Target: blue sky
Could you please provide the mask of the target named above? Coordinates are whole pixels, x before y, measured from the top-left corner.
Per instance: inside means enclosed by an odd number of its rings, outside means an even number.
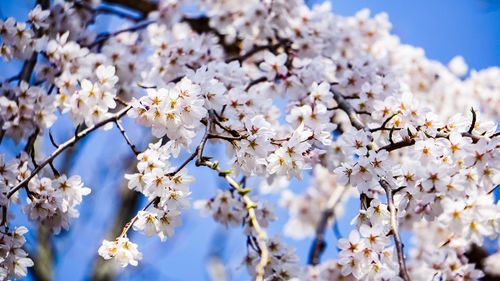
[[[351,15],[363,8],[370,8],[373,14],[384,11],[388,13],[393,26],[393,32],[399,36],[402,42],[424,48],[428,57],[446,64],[456,55],[462,55],[472,69],[480,69],[500,64],[500,1],[432,0],[411,1],[389,0],[380,1],[368,0],[332,0],[332,12],[344,15]],[[72,222],[72,230],[55,238],[57,252],[55,280],[84,280],[91,268],[94,256],[112,217],[115,205],[111,199],[118,194],[116,180],[122,177],[119,164],[132,155],[116,129],[106,132],[100,131],[86,141],[70,174],[80,174],[87,185],[93,189],[92,194],[84,200],[81,210],[81,218]],[[211,218],[201,218],[196,210],[188,210],[183,217],[183,226],[176,230],[176,236],[162,244],[156,237],[147,239],[136,232],[131,239],[139,244],[139,248],[145,255],[138,268],[128,267],[121,276],[119,280],[207,280],[205,265],[207,257],[212,253],[220,253],[223,260],[231,270],[232,280],[245,280],[245,269],[237,269],[245,252],[245,239],[241,234],[241,229],[226,229],[213,223]],[[199,168],[195,173],[198,182],[191,186],[193,200],[207,198],[215,194],[216,188],[226,188],[225,184],[206,168]],[[21,0],[13,1],[1,0],[0,7],[2,17],[13,16],[25,21],[27,12],[35,1]],[[340,219],[340,231],[343,236],[348,236],[348,224],[360,204],[354,200],[349,202],[347,215]],[[296,247],[303,265],[306,261],[312,239],[297,241],[284,239]],[[20,63],[7,65],[0,63],[0,76],[2,80],[17,73]],[[332,257],[336,255],[334,234],[331,229],[327,231],[328,246],[324,257]],[[280,219],[269,228],[270,236],[281,231],[287,219],[284,211],[279,211]],[[142,138],[146,130],[136,129],[130,131],[130,138],[136,142],[144,144],[146,140]],[[70,134],[67,126],[53,133],[59,141],[66,139]],[[0,147],[0,153],[15,153],[11,143],[5,141]],[[308,177],[302,183],[294,182],[293,191],[299,192],[308,186]],[[220,151],[208,145],[207,155],[221,155]],[[125,128],[133,128],[132,122],[126,119]],[[29,233],[28,241],[35,241],[35,233]],[[23,223],[21,215],[16,222]],[[97,167],[110,167],[104,171]],[[106,147],[113,142],[113,149]],[[189,166],[191,172],[195,167]]]

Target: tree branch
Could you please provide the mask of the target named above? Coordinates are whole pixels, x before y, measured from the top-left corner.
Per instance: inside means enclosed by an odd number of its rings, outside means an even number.
[[[120,123],[118,118],[114,120],[114,121],[117,127],[120,131],[122,135],[125,139],[127,143],[132,150],[136,156],[140,154],[140,153],[137,149],[135,145],[131,142],[124,129]]]
[[[129,222],[125,224],[125,226],[122,231],[119,237],[124,237],[128,231],[136,221],[138,219],[139,213],[138,211],[137,213]],[[156,197],[150,201],[145,207],[143,207],[141,211],[145,211],[152,205],[156,205],[160,201],[160,197]]]
[[[86,46],[86,47],[90,49],[96,46],[99,46],[99,48],[110,38],[125,32],[132,32],[137,31],[146,27],[153,23],[155,23],[155,21],[148,21],[141,23],[131,27],[120,30],[110,33],[102,33],[97,35],[96,40]]]
[[[471,125],[470,126],[467,132],[470,134],[472,134],[473,129],[475,128],[476,122],[476,113],[473,107],[471,107],[472,119]]]
[[[330,88],[334,95],[334,98],[338,104],[338,108],[342,109],[347,115],[350,120],[351,123],[356,129],[361,130],[361,129],[365,130],[369,130],[360,120],[355,110],[350,103],[347,102],[341,93],[332,87]]]
[[[200,166],[205,166],[217,171],[219,176],[225,178],[232,188],[238,192],[245,203],[252,229],[253,228],[256,232],[258,237],[261,257],[259,262],[256,267],[257,275],[255,281],[263,281],[264,279],[265,268],[269,261],[269,252],[266,244],[267,242],[267,234],[260,225],[257,219],[255,211],[257,205],[252,201],[248,195],[248,191],[241,189],[240,185],[232,178],[231,178],[227,172],[221,171],[217,164],[205,160],[200,163]]]
[[[403,248],[404,246],[401,240],[399,233],[397,218],[397,210],[394,203],[393,192],[392,188],[389,184],[384,178],[380,178],[379,182],[385,191],[387,198],[387,202],[390,213],[390,223],[391,229],[396,246],[397,253],[400,272],[399,274],[402,279],[406,281],[410,281],[410,279],[407,271],[406,266]]]
[[[158,6],[158,3],[148,0],[105,0],[102,2],[105,2],[111,4],[118,5],[139,12],[144,16],[147,16],[147,14],[155,10],[157,10]]]
[[[387,150],[388,152],[399,149],[405,147],[410,146],[415,144],[415,140],[413,139],[405,140],[407,139],[397,142],[391,143],[378,149],[377,152],[381,151],[382,150]]]
[[[290,43],[290,41],[288,40],[280,40],[280,41],[274,44],[269,44],[265,45],[255,46],[247,52],[245,54],[238,56],[226,59],[225,63],[229,63],[233,61],[238,61],[241,63],[255,54],[261,51],[266,50],[274,51],[280,47]]]
[[[269,252],[267,248],[267,234],[260,225],[257,219],[255,211],[257,205],[252,201],[248,195],[249,189],[242,189],[240,185],[234,179],[229,176],[229,172],[225,171],[221,171],[218,165],[218,162],[213,162],[206,160],[207,158],[202,155],[203,153],[204,147],[209,137],[213,121],[217,117],[213,111],[209,111],[209,114],[204,135],[196,150],[197,156],[196,165],[209,167],[211,169],[217,171],[219,176],[224,178],[234,190],[238,192],[245,203],[251,226],[256,232],[258,237],[261,257],[259,262],[256,267],[257,275],[255,281],[263,281],[264,279],[265,268],[269,260]]]
[[[73,145],[93,131],[107,124],[108,123],[120,118],[126,114],[132,107],[128,106],[117,112],[110,117],[89,127],[84,130],[80,132],[75,134],[75,136],[68,140],[64,143],[60,145],[54,152],[43,161],[33,170],[29,176],[15,186],[11,188],[6,197],[9,198],[21,188],[27,185],[30,180],[41,171],[42,167],[43,168],[56,157],[65,150]]]

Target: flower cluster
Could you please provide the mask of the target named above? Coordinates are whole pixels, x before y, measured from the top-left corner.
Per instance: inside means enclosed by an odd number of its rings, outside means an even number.
[[[28,268],[34,265],[33,261],[27,257],[28,255],[23,248],[26,241],[24,234],[28,232],[28,228],[21,226],[23,227],[17,227],[11,232],[0,232],[0,280],[6,280],[10,278],[20,279],[26,276]]]
[[[57,118],[54,113],[56,109],[56,102],[53,96],[44,95],[44,89],[36,86],[31,86],[23,80],[20,85],[10,89],[3,87],[3,96],[0,96],[0,120],[1,128],[5,131],[5,135],[18,143],[23,139],[26,139],[32,135],[43,131],[54,123]]]
[[[176,84],[165,88],[147,90],[147,95],[133,101],[133,109],[130,111],[129,116],[136,119],[140,124],[152,127],[153,136],[160,137],[166,136],[171,139],[187,147],[196,133],[196,129],[201,125],[200,120],[207,114],[207,110],[203,106],[205,102],[198,85],[193,84],[189,79],[185,78]]]
[[[78,217],[79,213],[74,207],[82,202],[82,196],[90,194],[91,189],[84,187],[79,176],[73,176],[68,179],[65,175],[61,175],[55,180],[45,177],[40,178],[36,177],[29,182],[28,187],[31,196],[28,196],[27,203],[23,208],[23,212],[28,215],[29,220],[41,222],[45,226],[49,228],[56,234],[60,233],[61,229],[69,230],[69,219],[72,217]]]
[[[453,233],[438,223],[420,223],[415,226],[418,231],[415,238],[418,246],[411,250],[408,265],[413,280],[425,280],[427,276],[435,276],[440,279],[445,280],[478,280],[485,275],[484,273],[475,268],[474,264],[468,263],[465,256],[467,240],[459,237],[454,237]]]
[[[199,201],[195,202],[195,207],[200,209],[202,215],[209,215],[213,216],[214,220],[226,226],[230,225],[236,227],[244,223],[247,214],[244,203],[236,196],[234,196],[232,192],[228,190],[217,190],[216,196],[208,200]]]
[[[5,207],[9,202],[8,194],[10,187],[18,183],[30,175],[30,169],[33,167],[30,163],[29,156],[25,153],[21,153],[18,157],[10,159],[9,161],[6,161],[4,153],[0,155],[0,204]],[[16,197],[14,194],[14,198]]]
[[[269,261],[265,268],[265,275],[264,273],[265,280],[292,280],[300,274],[300,269],[298,265],[299,259],[294,253],[295,249],[294,248],[283,243],[280,236],[276,235],[268,241],[266,246],[269,250]],[[247,270],[251,276],[255,276],[256,274],[255,268],[260,259],[257,252],[252,251],[243,259],[243,264],[247,266]]]
[[[156,235],[163,241],[174,235],[174,228],[182,225],[181,216],[181,210],[190,208],[189,191],[189,185],[194,182],[194,177],[187,175],[187,169],[183,169],[177,170],[171,166],[168,160],[176,149],[173,140],[162,146],[160,141],[154,144],[150,144],[148,149],[137,156],[138,161],[137,168],[138,172],[133,174],[126,174],[125,177],[128,181],[128,187],[145,195],[151,201],[148,205],[153,205],[152,209],[140,211],[134,219],[129,224],[115,242],[104,241],[98,253],[106,259],[113,257],[117,257],[119,262],[123,267],[128,264],[137,265],[137,259],[140,259],[141,254],[137,251],[137,246],[126,239],[126,232],[131,225],[133,225],[134,230],[141,231],[148,237]],[[119,255],[114,252],[117,249],[125,248]],[[129,250],[126,245],[134,245]]]
[[[96,54],[89,54],[88,48],[81,48],[75,41],[68,41],[69,32],[66,32],[56,40],[52,40],[48,43],[47,50],[50,62],[58,66],[62,73],[54,78],[51,69],[44,73],[45,78],[52,78],[59,90],[57,95],[58,107],[62,113],[69,112],[72,120],[77,124],[84,123],[89,127],[110,116],[109,110],[116,107],[115,97],[116,95],[116,89],[115,85],[118,81],[114,66],[104,65],[105,58]],[[92,69],[93,65],[97,68]]]
[[[119,237],[114,241],[104,240],[102,244],[98,250],[99,255],[107,260],[113,258],[123,267],[127,266],[129,264],[135,266],[138,264],[138,260],[142,260],[142,255],[137,249],[137,244],[130,242],[127,237]]]
[[[211,169],[230,184],[231,190],[218,190],[213,198],[195,202],[195,206],[224,226],[243,227],[249,250],[244,263],[255,280],[406,280],[477,280],[487,272],[498,273],[497,253],[486,260],[483,274],[478,261],[465,255],[472,246],[481,247],[486,237],[494,240],[500,231],[500,205],[492,193],[500,182],[500,138],[495,121],[500,117],[500,68],[473,71],[467,78],[468,65],[458,56],[447,65],[427,59],[423,50],[403,44],[390,31],[391,25],[385,13],[373,16],[365,9],[350,17],[332,15],[329,2],[310,8],[301,0],[277,0],[271,1],[159,0],[140,8],[143,19],[115,11],[113,6],[101,6],[100,0],[67,1],[57,0],[46,7],[36,6],[29,14],[27,23],[10,18],[0,21],[0,54],[5,63],[14,58],[25,60],[21,74],[0,83],[0,143],[5,137],[26,145],[20,155],[6,162],[6,154],[0,154],[0,213],[5,231],[0,233],[0,279],[23,277],[32,263],[23,250],[25,227],[8,232],[10,201],[21,203],[24,214],[56,233],[69,227],[69,218],[79,216],[75,208],[91,190],[84,188],[79,176],[60,176],[53,164],[58,155],[97,128],[111,128],[114,121],[138,160],[136,173],[125,174],[129,188],[143,194],[150,202],[128,223],[115,241],[104,240],[98,252],[105,259],[113,258],[122,266],[137,265],[142,256],[137,246],[126,238],[130,228],[166,241],[182,223],[181,212],[191,206],[189,185],[195,181],[185,167],[191,163]],[[304,193],[281,192],[281,204],[291,214],[284,233],[298,239],[314,235],[320,241],[324,231],[342,214],[350,194],[359,195],[361,203],[350,237],[338,240],[340,251],[336,259],[300,269],[292,247],[286,246],[278,235],[268,240],[265,228],[277,218],[273,205],[262,201],[245,183],[258,181],[268,190],[279,191],[294,179],[302,180],[305,171],[313,167],[310,186]],[[49,136],[56,150],[39,161],[40,140],[58,118],[57,109],[72,120],[77,129],[69,140],[59,145]],[[138,150],[118,121],[125,116],[150,129],[155,139],[144,152]],[[127,25],[98,34],[97,15],[104,12],[122,16]],[[414,247],[409,252],[406,267],[398,227],[416,233]],[[225,146],[227,159],[212,160],[206,146]],[[190,151],[198,140],[194,153],[176,168],[171,163],[186,151]],[[186,4],[198,6],[200,15],[187,14]],[[319,260],[322,250],[314,244],[311,261]],[[134,9],[138,9],[132,1],[112,1]],[[47,165],[51,166],[54,179],[48,177]],[[19,194],[26,191],[26,203]],[[88,128],[81,132],[79,124]]]
[[[350,234],[348,239],[343,238],[338,241],[338,245],[341,250],[339,254],[339,258],[338,262],[341,267],[341,273],[345,276],[351,274],[358,279],[363,280],[380,280],[384,278],[391,280],[402,280],[398,277],[399,266],[396,260],[394,246],[387,247],[391,242],[383,225],[379,224],[371,227],[366,224],[362,224],[359,231],[353,230]]]
[[[38,38],[36,31],[30,28],[26,22],[17,22],[12,16],[4,20],[0,20],[0,37],[1,41],[0,50],[0,56],[8,63],[12,58],[23,59],[21,60],[27,59],[35,52],[41,51],[46,43],[46,37]],[[46,27],[46,20],[49,12],[41,9],[41,6],[37,5],[35,9],[30,12],[28,24],[29,22],[37,29],[42,27]]]

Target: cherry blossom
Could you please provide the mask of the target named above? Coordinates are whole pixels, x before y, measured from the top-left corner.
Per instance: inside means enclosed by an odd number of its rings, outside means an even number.
[[[79,217],[78,205],[85,205],[91,189],[84,186],[82,176],[59,172],[61,163],[56,158],[98,129],[112,130],[114,124],[130,149],[133,169],[124,175],[129,191],[147,200],[113,241],[104,240],[97,251],[104,260],[112,259],[122,267],[138,265],[143,256],[129,234],[132,230],[169,244],[184,221],[185,210],[192,207],[222,226],[242,229],[241,244],[248,249],[242,260],[252,280],[478,280],[486,275],[500,274],[498,253],[489,255],[482,263],[467,253],[471,248],[485,246],[485,239],[496,239],[500,230],[500,205],[493,192],[499,187],[500,139],[496,122],[499,118],[500,68],[469,71],[464,58],[456,55],[447,65],[428,59],[423,49],[401,43],[385,13],[373,15],[366,8],[351,16],[332,15],[329,2],[310,7],[301,0],[258,1],[168,0],[152,1],[150,6],[134,1],[85,0],[39,3],[28,14],[26,22],[10,17],[0,20],[0,55],[5,64],[23,60],[23,68],[18,75],[0,82],[0,143],[6,138],[23,148],[0,154],[0,279],[22,279],[34,263],[23,248],[27,227],[15,225],[12,205],[17,205],[27,218],[56,235],[69,229],[72,218]],[[326,229],[335,227],[352,197],[359,201],[349,237],[338,237],[338,255],[333,259],[321,260],[322,253],[336,248],[325,244]],[[266,229],[279,218],[280,207],[290,214],[282,232],[294,239],[314,238],[307,266],[302,266],[294,248]],[[205,169],[222,180],[216,191],[205,198],[192,202],[200,191],[193,185],[207,182],[195,177],[197,169]],[[120,17],[125,24],[101,29],[99,14],[105,12]],[[51,134],[67,120],[71,129],[65,142]],[[291,192],[292,184],[310,178],[308,188]],[[279,208],[262,193],[278,192]],[[410,244],[400,238],[400,229],[413,234]],[[131,125],[141,131],[141,140],[129,136]],[[199,14],[189,13],[190,7],[197,7]],[[53,144],[50,152],[42,143]]]

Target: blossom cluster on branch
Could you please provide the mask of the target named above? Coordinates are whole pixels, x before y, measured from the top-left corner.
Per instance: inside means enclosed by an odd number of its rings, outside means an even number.
[[[225,1],[203,0],[163,0],[140,7],[126,0],[105,1],[142,14],[138,18],[103,5],[99,0],[63,1],[38,1],[25,23],[11,18],[0,21],[0,55],[5,64],[14,59],[25,61],[18,75],[0,82],[0,143],[5,137],[26,145],[16,158],[7,159],[0,153],[0,279],[23,278],[33,263],[22,248],[26,227],[12,226],[10,204],[19,204],[29,220],[36,221],[56,234],[70,227],[70,218],[79,216],[76,207],[90,191],[79,176],[61,174],[53,162],[58,155],[97,129],[111,129],[114,122],[137,158],[136,170],[124,176],[130,189],[142,194],[149,201],[125,226],[115,241],[104,240],[97,252],[105,259],[114,259],[120,266],[137,265],[142,258],[141,247],[128,239],[130,229],[168,242],[182,222],[182,211],[193,206],[189,194],[196,193],[194,173],[188,174],[187,164],[207,168],[227,182],[227,188],[216,192],[212,198],[194,202],[194,207],[226,227],[243,227],[242,244],[247,244],[247,255],[241,259],[253,280],[478,280],[486,274],[500,274],[498,253],[490,256],[483,264],[466,256],[472,246],[483,246],[485,238],[495,239],[500,231],[500,206],[492,193],[499,184],[500,138],[495,120],[500,117],[500,68],[494,67],[465,76],[468,67],[460,56],[446,66],[426,58],[423,49],[403,44],[390,31],[391,25],[385,13],[373,16],[365,9],[348,18],[332,14],[329,2],[310,8],[301,0]],[[285,244],[279,234],[270,238],[265,228],[277,219],[273,203],[259,199],[259,193],[281,193],[280,205],[291,213],[283,234],[299,239],[315,236],[307,266],[301,268],[293,247]],[[338,241],[339,257],[321,262],[326,227],[335,226],[349,197],[359,197],[361,207],[353,223],[357,228]],[[138,150],[119,121],[126,117],[151,130],[153,140],[144,151]],[[62,144],[55,143],[51,132],[44,134],[66,113],[74,124],[74,135]],[[99,13],[113,13],[126,22],[123,27],[98,34]],[[305,170],[312,170],[311,186],[301,194],[293,194],[287,187],[292,179],[302,180]],[[225,147],[227,158],[213,160],[204,147],[218,143]],[[399,229],[413,233],[415,244],[405,255]],[[37,140],[49,138],[55,149],[44,158]],[[201,16],[188,15],[183,7],[196,4]],[[249,185],[260,183],[260,190]]]

